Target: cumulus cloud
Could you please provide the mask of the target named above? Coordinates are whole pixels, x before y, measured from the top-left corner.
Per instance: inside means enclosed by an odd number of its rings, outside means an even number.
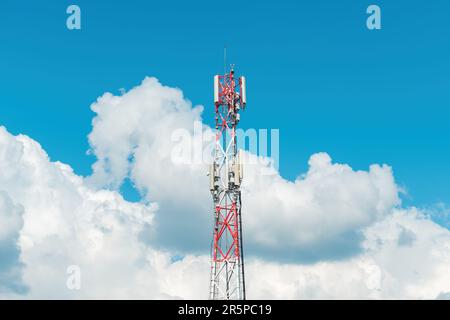
[[[205,248],[204,244],[210,242],[210,216],[211,202],[207,183],[206,168],[202,163],[186,165],[172,161],[172,152],[179,142],[173,139],[173,133],[178,129],[185,129],[194,137],[194,122],[201,121],[202,106],[193,107],[191,103],[183,97],[181,90],[164,86],[155,78],[146,78],[141,85],[120,96],[115,96],[110,93],[103,94],[91,107],[96,114],[89,140],[93,153],[98,160],[93,166],[93,173],[89,180],[92,185],[99,187],[119,187],[125,178],[129,176],[146,199],[157,202],[160,209],[159,213],[155,218],[156,232],[150,239],[174,249],[182,249],[195,248],[199,251]],[[201,135],[211,129],[204,127],[201,131]],[[192,140],[198,141],[199,136]]]
[[[141,85],[119,96],[107,93],[91,106],[96,113],[89,139],[93,153],[98,159],[93,168],[93,175],[86,178],[77,176],[68,165],[51,161],[38,143],[25,135],[13,136],[0,126],[0,191],[0,245],[15,253],[9,266],[0,265],[0,297],[56,298],[207,298],[209,274],[209,257],[207,251],[211,233],[211,203],[205,165],[201,163],[184,164],[173,162],[174,131],[182,127],[197,141],[198,136],[212,131],[202,123],[200,133],[193,128],[193,122],[201,121],[202,107],[193,107],[180,90],[162,86],[155,78],[146,78]],[[317,153],[310,158],[308,171],[292,182],[284,179],[274,170],[259,162],[246,166],[243,188],[244,239],[248,257],[246,268],[248,294],[249,298],[310,298],[445,298],[450,290],[450,231],[427,218],[427,214],[415,208],[402,208],[391,167],[384,165],[373,165],[366,171],[355,171],[349,165],[333,163],[327,153]],[[137,204],[128,202],[116,191],[125,178],[130,178],[142,194],[143,200]],[[80,266],[81,290],[69,290],[67,268],[72,265]],[[3,290],[8,282],[22,285],[22,290]]]
[[[245,214],[244,220],[248,242],[255,244],[255,250],[266,251],[273,255],[281,254],[292,259],[296,258],[304,262],[328,258],[335,259],[347,256],[359,251],[362,238],[362,229],[387,216],[400,202],[398,195],[399,191],[395,183],[391,168],[385,165],[371,165],[368,171],[354,171],[349,165],[333,164],[327,153],[317,153],[309,159],[309,169],[306,174],[299,176],[293,183],[284,179],[278,174],[268,175],[258,174],[260,167],[253,165],[249,165],[243,185],[243,194]]]
[[[20,259],[20,249],[17,242],[19,237],[19,233],[23,224],[22,213],[23,215],[23,208],[19,205],[14,204],[12,200],[6,192],[0,190],[0,293],[5,292],[23,292],[27,290],[21,280],[22,266]]]
[[[193,107],[180,90],[163,86],[154,78],[146,78],[141,85],[120,96],[105,93],[91,108],[96,114],[89,139],[93,152],[98,160],[93,167],[94,173],[90,180],[99,187],[118,186],[129,176],[147,200],[157,201],[161,209],[155,218],[158,229],[153,243],[180,250],[203,250],[210,239],[212,205],[206,178],[207,164],[191,159],[190,163],[179,163],[174,161],[173,152],[178,142],[173,139],[174,133],[181,128],[191,135],[191,140],[208,147],[208,133],[213,130],[202,124],[200,131],[195,131],[195,123],[201,121],[202,106]],[[348,165],[334,164],[325,152],[311,156],[308,173],[291,182],[286,180],[255,155],[248,153],[243,186],[243,214],[246,244],[250,251],[263,255],[294,260],[312,261],[327,258],[341,258],[352,254],[360,250],[361,229],[383,217],[399,204],[398,188],[395,184],[391,168],[385,165],[372,165],[368,171],[354,171]]]
[[[82,178],[74,174],[70,166],[57,162],[50,162],[47,155],[36,141],[22,135],[12,136],[1,126],[0,131],[0,166],[2,170],[0,177],[0,184],[8,193],[10,197],[24,209],[23,214],[18,209],[1,216],[5,223],[1,235],[2,241],[15,242],[17,229],[20,229],[19,247],[21,260],[25,266],[22,279],[30,289],[29,293],[30,297],[52,298],[76,296],[77,292],[69,291],[66,285],[67,267],[71,265],[78,265],[85,271],[83,284],[90,289],[86,291],[88,295],[99,296],[103,294],[113,297],[119,292],[122,286],[128,286],[131,279],[122,277],[128,274],[138,277],[139,263],[143,265],[155,263],[152,258],[150,263],[151,250],[142,249],[138,240],[141,230],[146,226],[151,225],[154,213],[157,208],[155,204],[135,204],[126,202],[117,192],[104,190],[95,191],[87,187]],[[11,209],[10,201],[3,201]],[[23,218],[23,227],[17,220]],[[152,267],[149,272],[153,275]]]
[[[269,294],[272,298],[304,299],[321,299],[326,298],[359,299],[363,298],[378,299],[433,299],[438,297],[443,298],[450,287],[450,235],[448,230],[426,219],[422,213],[415,209],[408,210],[395,210],[391,215],[364,230],[364,250],[360,255],[341,261],[324,261],[309,265],[289,264],[282,265],[265,261],[256,261],[248,266],[249,295],[262,299]],[[401,243],[402,234],[405,230],[414,235],[414,240],[407,244]],[[258,279],[259,274],[265,276]]]

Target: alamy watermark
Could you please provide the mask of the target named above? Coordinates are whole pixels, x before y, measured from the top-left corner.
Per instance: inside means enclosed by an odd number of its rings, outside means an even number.
[[[195,121],[193,124],[193,130],[189,130],[185,128],[179,128],[173,131],[171,135],[172,148],[171,153],[171,159],[173,163],[190,165],[209,164],[213,162],[216,143],[216,133],[208,128],[204,127],[201,121]],[[236,129],[236,145],[238,149],[249,151],[242,161],[246,164],[261,164],[262,166],[269,167],[278,171],[279,167],[280,148],[279,141],[279,129],[256,129],[253,128],[245,130],[241,129]],[[226,135],[221,138],[225,141],[222,145],[226,148],[231,140],[232,136]],[[227,152],[227,150],[222,151]]]
[[[66,272],[68,276],[66,282],[66,287],[70,290],[80,290],[81,288],[81,268],[77,265],[70,265],[69,267],[68,265]]]
[[[71,5],[67,7],[66,12],[69,16],[67,17],[66,24],[67,29],[72,30],[80,30],[81,28],[81,10],[79,6],[75,5]]]
[[[66,24],[67,29],[72,30],[81,30],[81,8],[77,5],[72,4],[67,7],[66,12],[69,16],[67,17]],[[372,4],[367,7],[366,13],[369,14],[366,21],[366,25],[369,30],[381,30],[381,9],[378,5]]]
[[[367,9],[366,13],[371,15],[366,19],[366,25],[369,30],[380,30],[381,28],[381,8],[377,5],[369,5]]]

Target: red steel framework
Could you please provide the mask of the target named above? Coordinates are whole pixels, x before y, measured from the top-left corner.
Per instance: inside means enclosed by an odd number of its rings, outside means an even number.
[[[211,260],[210,299],[245,299],[244,260],[242,242],[241,193],[240,188],[243,170],[241,153],[237,149],[236,127],[240,119],[239,111],[246,106],[245,77],[236,78],[232,67],[230,72],[223,75],[214,76],[214,92],[216,135],[214,161],[210,169],[210,188],[214,203],[214,225]]]

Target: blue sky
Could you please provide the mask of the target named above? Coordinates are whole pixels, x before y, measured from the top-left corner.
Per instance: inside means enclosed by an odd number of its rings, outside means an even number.
[[[230,14],[223,14],[221,2],[207,1],[19,1],[3,0],[0,13],[0,94],[0,123],[14,133],[25,133],[41,143],[52,159],[70,164],[78,174],[89,175],[94,158],[86,155],[93,114],[88,107],[107,90],[117,94],[120,88],[128,89],[140,83],[145,76],[156,76],[163,84],[179,87],[193,103],[205,105],[204,121],[212,123],[212,76],[223,70],[223,46],[227,45],[229,59],[248,80],[248,108],[242,116],[244,128],[280,128],[280,168],[282,176],[292,179],[307,170],[307,161],[312,152],[327,151],[335,161],[349,164],[356,169],[366,169],[371,163],[386,163],[392,166],[398,183],[408,189],[405,203],[421,206],[431,206],[439,202],[450,203],[450,171],[448,167],[450,160],[450,28],[448,24],[450,1],[276,1],[249,1],[237,4]],[[82,9],[82,31],[69,31],[66,27],[66,7],[74,2]],[[382,9],[382,31],[369,31],[366,27],[366,7],[373,2]],[[132,198],[131,192],[126,191],[126,196]]]

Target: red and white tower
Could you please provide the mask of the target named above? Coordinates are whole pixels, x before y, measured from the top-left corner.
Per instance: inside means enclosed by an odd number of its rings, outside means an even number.
[[[211,259],[210,299],[245,299],[244,259],[242,241],[241,198],[241,192],[240,187],[242,180],[243,169],[241,152],[237,148],[236,128],[240,119],[239,111],[245,107],[246,103],[245,77],[236,78],[232,67],[230,72],[223,75],[215,75],[214,80],[214,92],[216,135],[214,161],[210,169],[210,188],[214,203],[214,221],[213,238]]]

